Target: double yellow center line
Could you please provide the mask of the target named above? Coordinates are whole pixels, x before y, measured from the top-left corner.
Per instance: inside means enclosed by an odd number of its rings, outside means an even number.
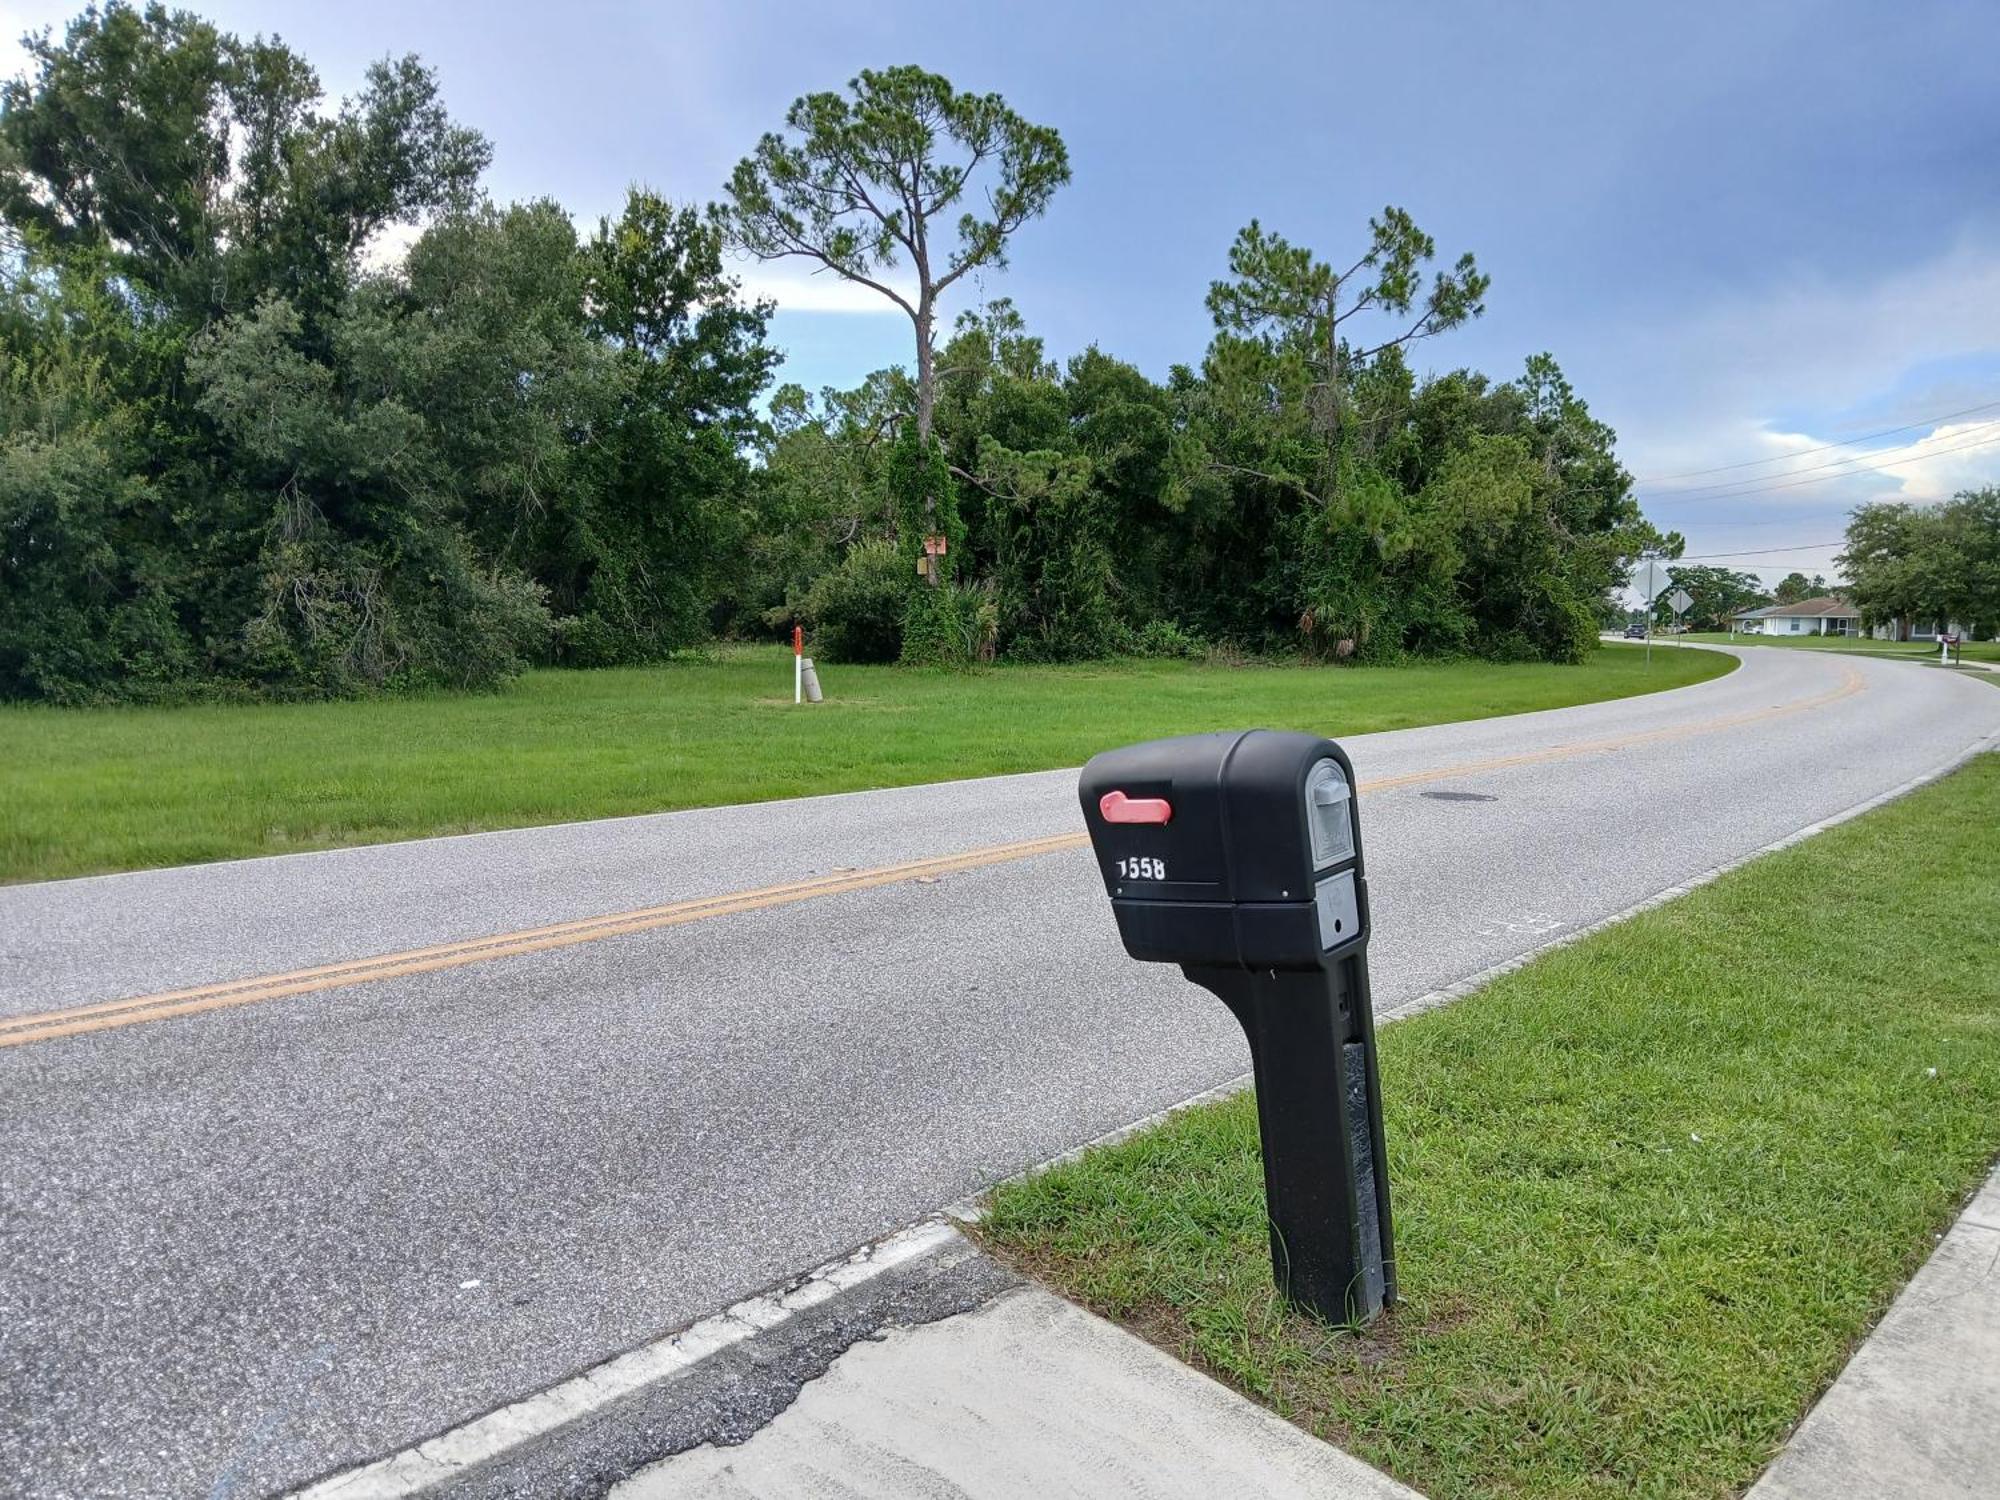
[[[0,1018],[0,1049],[387,979],[402,978],[796,903],[820,897],[927,879],[1081,847],[1088,843],[1087,833],[1066,833],[874,868],[846,870],[791,883],[683,901],[356,960],[34,1014]],[[1361,782],[1361,792],[1381,791],[1712,733],[1813,709],[1862,691],[1864,682],[1856,670],[1847,667],[1842,685],[1817,697],[1683,725],[1568,744]]]
[[[380,980],[406,977],[689,923],[707,918],[760,910],[829,895],[922,879],[1074,847],[1085,839],[1083,835],[1065,834],[864,870],[840,871],[807,880],[667,904],[352,961],[0,1020],[0,1048]]]

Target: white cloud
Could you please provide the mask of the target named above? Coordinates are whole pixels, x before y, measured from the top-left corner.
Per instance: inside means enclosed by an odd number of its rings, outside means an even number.
[[[424,233],[425,225],[404,222],[391,222],[378,229],[363,247],[360,256],[361,267],[368,272],[391,270],[400,266],[410,250]]]
[[[823,270],[814,274],[782,262],[755,262],[730,268],[740,281],[746,299],[770,299],[784,312],[905,316],[903,309],[877,291]],[[891,272],[876,278],[915,304],[916,288]]]
[[[0,5],[0,82],[26,71],[29,65],[28,54],[19,41],[24,34],[52,28],[59,37],[67,22],[82,9],[82,5],[65,0],[55,4],[49,0],[5,0]]]
[[[1850,286],[1800,272],[1759,294],[1737,293],[1681,319],[1633,329],[1621,398],[1594,404],[1619,432],[1621,458],[1640,479],[1638,494],[1649,518],[1688,537],[1687,553],[1776,579],[1794,568],[1831,575],[1849,509],[1869,499],[1928,503],[2000,478],[1999,411],[1964,411],[2000,398],[2000,244],[1967,239],[1918,264]],[[1910,430],[1851,446],[1826,447],[1908,424]]]
[[[2000,245],[1963,243],[1926,262],[1858,286],[1841,286],[1803,273],[1774,290],[1731,298],[1692,317],[1634,331],[1630,387],[1644,396],[1606,414],[1620,432],[1622,454],[1632,471],[1644,477],[1786,454],[1852,435],[1854,431],[1796,432],[1776,428],[1777,412],[1870,410],[1920,367],[1973,356],[2000,356]],[[1939,406],[1913,391],[1905,414],[1871,423],[1877,429],[1976,402],[1981,396],[1942,391]]]
[[[2000,471],[2000,418],[1951,422],[1898,450],[1892,460],[1872,458],[1866,462],[1892,461],[1896,465],[1873,478],[1893,480],[1899,498],[1923,504],[1946,499],[1962,490],[1992,483]]]
[[[2000,416],[1974,416],[1948,421],[1862,446],[1828,446],[1838,439],[1811,433],[1764,434],[1783,456],[1748,467],[1735,467],[1642,484],[1644,497],[1665,510],[1700,508],[1705,516],[1716,506],[1778,512],[1849,505],[1861,499],[1893,499],[1927,504],[1991,481],[2000,470]]]

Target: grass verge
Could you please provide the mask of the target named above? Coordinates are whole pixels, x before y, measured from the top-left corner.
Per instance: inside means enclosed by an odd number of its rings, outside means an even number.
[[[1826,651],[1937,662],[1941,656],[1937,642],[1894,642],[1867,637],[1755,635],[1731,635],[1727,632],[1698,632],[1680,638],[1691,642],[1743,646],[1764,646]],[[2000,642],[1964,642],[1958,649],[1964,660],[2000,662]]]
[[[1003,668],[967,674],[921,673],[886,667],[827,667],[828,702],[805,710],[793,707],[788,649],[725,650],[711,660],[644,669],[531,673],[503,694],[313,704],[88,710],[0,707],[0,880],[14,881],[1075,765],[1108,744],[1252,723],[1347,734],[1545,709],[1675,687],[1718,675],[1736,664],[1717,652],[1655,653],[1608,647],[1578,666],[1453,663],[1392,668],[1220,667],[1160,662]]]
[[[1729,1495],[1748,1484],[1923,1257],[2000,1146],[2000,984],[1990,941],[2000,915],[2000,756],[1986,755],[1945,781],[1531,964],[1461,1004],[1386,1028],[1379,1041],[1404,1301],[1364,1335],[1335,1330],[1283,1310],[1270,1288],[1253,1104],[1248,1095],[1178,1114],[1157,1129],[995,1192],[981,1233],[999,1255],[1432,1496]]]

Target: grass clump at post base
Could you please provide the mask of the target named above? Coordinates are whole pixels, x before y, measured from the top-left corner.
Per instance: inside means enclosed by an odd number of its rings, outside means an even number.
[[[828,664],[821,670],[829,701],[806,708],[792,705],[792,652],[783,647],[728,649],[709,659],[650,668],[533,672],[502,693],[294,704],[92,709],[0,706],[0,880],[35,879],[1077,765],[1103,747],[1143,738],[1257,724],[1349,734],[1565,706],[1675,687],[1730,671],[1735,659],[1713,652],[1657,653],[1649,668],[1639,649],[1604,648],[1578,666],[1465,662],[1388,667],[1222,667],[1159,660],[946,673]]]
[[[1246,1095],[1184,1112],[1138,1137],[996,1191],[982,1233],[997,1253],[1432,1496],[1728,1495],[1749,1484],[1927,1252],[2000,1147],[2000,976],[1990,938],[2000,920],[2000,756],[1986,755],[1945,781],[1531,964],[1460,1004],[1385,1028],[1379,1042],[1403,1302],[1364,1334],[1334,1329],[1282,1309],[1271,1286],[1253,1099]]]

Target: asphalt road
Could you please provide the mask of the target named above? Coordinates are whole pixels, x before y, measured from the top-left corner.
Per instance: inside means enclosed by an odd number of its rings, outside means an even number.
[[[137,1013],[92,1012],[84,1029],[0,1049],[0,1492],[41,1496],[262,1494],[389,1452],[687,1322],[1077,1143],[1245,1071],[1248,1053],[1225,1010],[1170,970],[1126,961],[1086,851],[1070,847],[856,889],[768,895],[587,942],[568,932],[359,984],[313,975],[270,998],[126,1024]],[[1721,680],[1642,699],[1353,739],[1377,926],[1373,966],[1378,1012],[1475,972],[1939,766],[2000,728],[2000,693],[1984,682],[1904,663],[1767,649]],[[878,868],[1079,830],[1072,772],[1049,773],[0,889],[0,1019],[236,980]]]

